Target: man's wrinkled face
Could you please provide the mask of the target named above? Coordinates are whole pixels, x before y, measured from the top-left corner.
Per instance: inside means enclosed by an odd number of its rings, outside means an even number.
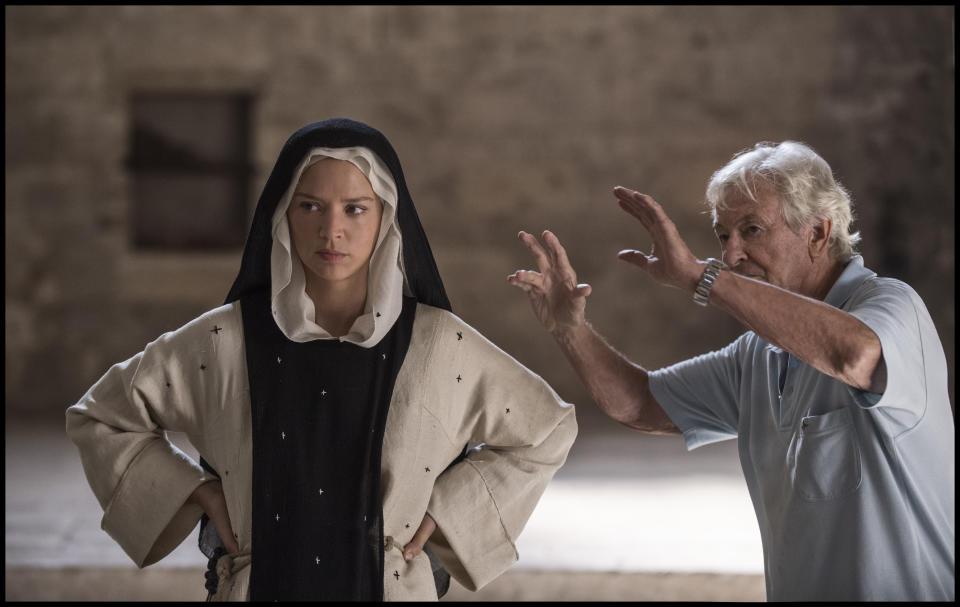
[[[770,191],[760,190],[755,202],[734,189],[730,189],[725,200],[727,208],[723,210],[718,209],[714,229],[720,243],[723,261],[735,272],[753,278],[802,294],[805,280],[811,273],[812,265],[808,245],[811,228],[805,227],[797,233],[790,229],[782,215],[778,197]]]

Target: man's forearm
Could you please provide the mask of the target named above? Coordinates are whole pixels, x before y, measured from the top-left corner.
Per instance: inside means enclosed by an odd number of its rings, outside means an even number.
[[[826,303],[730,272],[721,272],[710,295],[710,303],[732,315],[766,341],[785,350],[820,371],[857,388],[881,393],[885,386],[880,343],[875,334],[857,318]]]
[[[663,434],[676,434],[680,432],[664,413],[650,392],[647,370],[629,361],[605,341],[588,322],[568,331],[554,333],[554,337],[564,354],[588,389],[594,401],[608,416],[629,427],[647,432]]]

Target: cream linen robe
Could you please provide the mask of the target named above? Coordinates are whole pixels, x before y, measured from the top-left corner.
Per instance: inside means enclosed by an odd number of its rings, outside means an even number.
[[[381,479],[384,537],[384,599],[389,600],[437,600],[429,559],[424,552],[408,564],[400,551],[411,540],[426,512],[436,520],[438,527],[429,544],[449,572],[462,586],[475,591],[500,575],[519,557],[514,543],[555,471],[563,464],[577,432],[574,407],[562,401],[547,384],[452,313],[419,303],[409,348],[396,381],[383,440]],[[202,515],[200,506],[184,504],[195,488],[213,477],[165,438],[164,430],[184,432],[201,456],[220,473],[232,525],[242,553],[257,556],[251,543],[252,509],[251,415],[240,303],[235,302],[215,309],[148,344],[144,351],[112,367],[66,414],[67,433],[78,446],[87,478],[104,511],[101,526],[141,568],[162,559],[191,533]],[[247,600],[250,556],[221,559],[218,599]],[[468,441],[485,443],[484,448],[471,451],[466,460],[443,472]]]

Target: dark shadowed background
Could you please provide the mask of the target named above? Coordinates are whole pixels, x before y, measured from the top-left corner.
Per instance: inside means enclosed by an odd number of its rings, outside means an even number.
[[[245,198],[229,201],[252,208],[284,139],[304,123],[335,116],[353,117],[379,128],[395,145],[456,312],[576,403],[586,395],[547,335],[535,324],[524,295],[506,283],[506,274],[533,263],[515,237],[518,230],[554,230],[566,246],[581,280],[594,285],[588,315],[614,345],[642,364],[658,367],[727,343],[742,327],[715,310],[701,310],[683,293],[663,288],[614,257],[621,248],[650,246],[641,227],[617,208],[610,191],[617,183],[649,193],[663,204],[700,258],[718,253],[702,203],[706,180],[736,152],[760,140],[802,139],[822,154],[854,196],[867,267],[909,282],[927,302],[950,360],[952,393],[954,350],[954,11],[952,7],[241,7],[107,7],[7,7],[6,12],[6,413],[61,415],[112,364],[139,352],[147,342],[221,303],[238,269],[240,246],[212,251],[138,248],[132,237],[134,180],[130,165],[136,95],[191,94],[247,95],[248,108],[234,130],[249,129],[249,184]],[[148,208],[175,206],[175,188],[144,203]],[[210,119],[182,113],[188,133]],[[202,222],[203,213],[190,206],[191,223]]]

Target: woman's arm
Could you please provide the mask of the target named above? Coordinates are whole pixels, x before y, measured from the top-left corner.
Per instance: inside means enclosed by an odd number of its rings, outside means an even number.
[[[443,387],[427,407],[455,444],[478,443],[483,447],[469,450],[465,458],[436,478],[427,511],[438,526],[430,540],[433,551],[453,577],[468,589],[478,589],[497,577],[518,558],[515,542],[551,479],[565,461],[578,430],[573,406],[565,402],[540,378],[453,315],[447,315],[440,327],[441,343],[430,358],[431,377]]]
[[[204,510],[193,493],[201,486],[216,479],[166,438],[165,430],[180,431],[196,435],[203,422],[202,403],[218,397],[219,386],[215,339],[221,334],[207,331],[209,316],[205,315],[178,330],[165,334],[147,346],[144,351],[110,368],[66,414],[66,432],[78,448],[88,482],[104,510],[102,528],[115,539],[138,566],[143,567],[157,561],[176,547],[197,524]]]

